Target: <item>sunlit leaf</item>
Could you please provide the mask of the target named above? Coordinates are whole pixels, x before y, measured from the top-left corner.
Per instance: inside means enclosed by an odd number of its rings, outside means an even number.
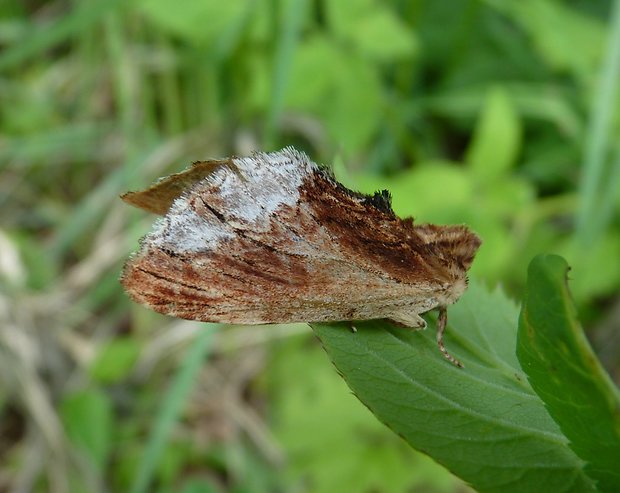
[[[589,475],[597,480],[600,491],[613,492],[620,490],[620,394],[594,354],[579,324],[567,285],[568,265],[564,259],[556,255],[540,255],[531,262],[528,273],[527,292],[520,318],[518,356],[532,386],[544,402],[550,414],[570,441],[570,446],[587,464],[585,469]]]
[[[475,282],[460,301],[449,310],[449,333],[446,343],[449,350],[466,365],[464,369],[458,369],[445,360],[437,349],[432,330],[413,332],[381,322],[359,323],[355,334],[345,324],[313,325],[329,356],[353,392],[378,418],[415,448],[424,452],[482,492],[516,492],[531,491],[582,492],[593,491],[592,482],[582,469],[582,462],[567,446],[567,441],[546,411],[542,402],[530,387],[518,364],[515,352],[518,310],[500,291],[490,292]]]
[[[473,140],[467,152],[467,160],[473,173],[482,181],[488,181],[498,178],[503,174],[515,163],[517,155],[520,149],[521,137],[521,125],[510,97],[504,89],[499,87],[494,87],[488,92],[483,109],[476,127]]]
[[[64,398],[60,405],[60,415],[67,434],[79,450],[86,455],[93,465],[102,470],[105,466],[112,443],[112,432],[113,420],[111,403],[107,395],[97,389],[93,388],[71,394]]]

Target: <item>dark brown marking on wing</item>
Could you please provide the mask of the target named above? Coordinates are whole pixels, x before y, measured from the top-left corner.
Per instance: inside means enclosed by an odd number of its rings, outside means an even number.
[[[136,270],[140,271],[145,274],[152,276],[162,281],[164,281],[172,285],[180,286],[189,289],[193,291],[203,292],[207,292],[207,290],[198,286],[194,285],[184,282],[177,278],[171,278],[162,274],[161,272],[156,272],[147,269],[141,266],[137,266]]]
[[[344,251],[344,255],[363,265],[371,264],[395,279],[407,279],[420,261],[416,252],[408,248],[401,235],[406,232],[401,229],[397,219],[393,214],[387,213],[368,202],[364,202],[341,186],[318,173],[310,179],[306,180],[302,188],[302,200],[309,204],[316,221],[327,229],[334,240]]]
[[[225,223],[226,223],[226,220],[223,214],[219,212],[216,208],[208,204],[203,197],[199,194],[198,196],[200,199],[204,207],[212,213],[220,222]]]
[[[458,275],[464,274],[464,268],[469,265],[479,245],[479,239],[465,227],[448,228],[448,235],[443,238],[441,226],[423,225],[414,225],[412,219],[399,219],[390,208],[386,209],[387,201],[370,198],[360,198],[360,194],[350,191],[321,172],[317,172],[314,176],[306,179],[301,189],[301,200],[309,204],[318,223],[325,226],[333,238],[345,252],[344,256],[352,259],[360,265],[375,266],[396,282],[417,283],[424,282],[433,284],[451,282]],[[430,233],[434,234],[432,243],[425,240]]]

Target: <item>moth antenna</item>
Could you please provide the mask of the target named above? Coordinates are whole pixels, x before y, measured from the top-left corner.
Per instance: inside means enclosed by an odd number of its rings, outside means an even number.
[[[437,325],[437,343],[440,350],[446,359],[448,359],[451,363],[460,368],[464,368],[464,365],[457,359],[450,354],[446,349],[443,342],[443,335],[445,331],[447,324],[447,308],[444,306],[439,306],[439,315]]]

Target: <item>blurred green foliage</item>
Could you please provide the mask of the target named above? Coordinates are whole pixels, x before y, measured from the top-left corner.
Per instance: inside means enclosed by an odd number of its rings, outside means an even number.
[[[157,491],[333,491],[341,484],[355,485],[359,491],[455,491],[456,480],[401,445],[350,397],[307,334],[288,328],[223,329],[206,349],[211,359],[201,368],[187,363],[185,348],[194,341],[198,325],[167,319],[130,304],[117,283],[119,267],[153,220],[124,206],[116,197],[197,160],[296,145],[318,161],[333,163],[340,180],[359,190],[391,189],[396,212],[424,222],[468,223],[485,241],[471,272],[489,284],[501,283],[517,300],[523,295],[528,261],[539,251],[561,253],[573,267],[575,302],[605,364],[617,375],[620,349],[617,334],[620,276],[618,65],[620,61],[620,9],[614,1],[558,0],[375,1],[371,0],[79,1],[5,0],[0,6],[0,488],[45,491],[98,491],[135,489],[140,471]],[[192,394],[165,392],[175,375],[196,376]],[[154,418],[161,408],[170,410],[165,421]]]

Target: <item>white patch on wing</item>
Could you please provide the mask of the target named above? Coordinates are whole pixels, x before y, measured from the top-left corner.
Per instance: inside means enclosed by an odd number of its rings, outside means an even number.
[[[197,214],[189,205],[188,198],[183,195],[176,199],[165,217],[160,219],[156,222],[153,231],[144,239],[148,244],[174,251],[183,252],[197,252],[212,249],[222,240],[231,238],[235,235],[230,231],[214,216],[204,217]]]
[[[299,198],[299,188],[307,175],[317,169],[317,165],[311,161],[305,154],[289,147],[280,151],[271,153],[257,153],[250,157],[238,158],[233,158],[237,173],[226,170],[221,173],[215,173],[207,179],[209,183],[219,187],[222,199],[228,204],[227,214],[241,221],[248,223],[262,223],[282,205],[295,205]]]
[[[271,215],[282,205],[294,206],[300,198],[299,188],[306,177],[319,168],[305,154],[289,147],[280,151],[271,153],[257,153],[252,156],[243,158],[233,158],[234,169],[224,165],[176,199],[165,217],[156,223],[154,229],[145,239],[146,244],[179,252],[196,252],[215,249],[220,241],[235,238],[234,227],[241,227],[255,231],[268,229]],[[220,213],[227,218],[225,224],[213,215],[198,215],[190,205],[190,200],[195,190],[205,189],[217,191]]]

